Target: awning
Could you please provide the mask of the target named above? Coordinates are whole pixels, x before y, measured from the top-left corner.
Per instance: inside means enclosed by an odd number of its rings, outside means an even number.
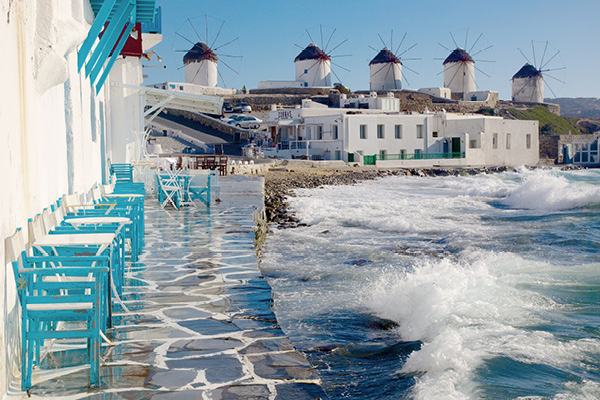
[[[78,70],[85,66],[85,76],[90,78],[91,86],[96,88],[96,94],[100,91],[113,65],[120,53],[136,22],[153,22],[155,14],[155,6],[156,0],[89,0],[96,17],[78,53]]]

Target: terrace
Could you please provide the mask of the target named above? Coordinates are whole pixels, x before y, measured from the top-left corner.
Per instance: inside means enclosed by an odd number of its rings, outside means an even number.
[[[180,210],[160,208],[156,198],[145,198],[145,245],[137,262],[126,261],[122,299],[129,312],[113,302],[113,328],[105,331],[114,346],[103,343],[101,350],[100,387],[88,387],[89,366],[86,362],[85,344],[81,341],[66,340],[46,341],[41,351],[42,361],[33,374],[32,398],[59,399],[163,399],[191,399],[199,398],[222,399],[297,399],[327,397],[319,385],[320,380],[303,355],[297,352],[281,330],[271,309],[271,289],[259,270],[254,245],[256,218],[261,215],[263,206],[263,179],[229,175],[220,179],[221,202],[213,202],[210,208],[199,202],[196,207],[185,207]],[[7,399],[26,398],[27,394],[20,390],[20,380],[18,375],[12,382]]]

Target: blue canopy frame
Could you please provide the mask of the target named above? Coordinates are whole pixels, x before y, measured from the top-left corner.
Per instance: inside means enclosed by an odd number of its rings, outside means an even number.
[[[78,52],[78,72],[85,66],[85,76],[90,78],[91,85],[95,88],[97,94],[100,91],[136,22],[153,22],[156,14],[155,7],[156,0],[89,0],[96,17],[90,29],[86,38]]]

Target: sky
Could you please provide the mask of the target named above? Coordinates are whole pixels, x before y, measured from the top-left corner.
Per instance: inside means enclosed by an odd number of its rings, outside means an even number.
[[[539,64],[543,58],[547,68],[555,69],[546,80],[553,91],[545,90],[545,97],[600,97],[600,22],[600,0],[560,0],[483,1],[459,0],[399,1],[309,0],[297,1],[245,0],[214,1],[198,0],[156,0],[162,8],[163,41],[152,49],[162,58],[162,62],[144,62],[145,84],[164,82],[183,82],[182,57],[195,41],[206,36],[226,64],[219,63],[223,83],[218,86],[254,89],[260,80],[294,80],[294,59],[311,41],[331,51],[334,75],[331,82],[340,82],[352,90],[367,90],[369,86],[369,62],[384,45],[397,47],[405,60],[403,89],[416,89],[427,87],[439,87],[443,85],[442,62],[456,46],[467,47],[471,54],[484,50],[475,57],[477,89],[498,91],[501,99],[511,99],[511,78],[527,61],[518,49],[533,63],[532,40],[536,50],[534,63]]]

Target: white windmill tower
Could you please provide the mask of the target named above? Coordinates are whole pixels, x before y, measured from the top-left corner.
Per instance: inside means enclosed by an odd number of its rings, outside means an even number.
[[[218,67],[217,69],[218,57],[204,42],[199,41],[184,55],[183,59],[185,75],[185,82],[208,87],[216,87],[218,80]]]
[[[333,58],[342,57],[349,57],[352,55],[333,55],[333,52],[345,43],[348,39],[345,39],[335,46],[330,49],[329,46],[337,29],[332,30],[326,42],[324,40],[324,27],[319,25],[321,47],[317,46],[308,29],[305,30],[307,35],[311,42],[309,45],[304,48],[296,44],[302,50],[294,60],[295,64],[295,81],[300,83],[305,87],[332,87],[332,74],[341,82],[340,78],[332,67],[332,65],[349,73],[349,69],[343,67],[332,60]]]
[[[402,63],[399,58],[386,47],[385,47],[369,62],[370,76],[370,91],[385,90],[402,90]]]
[[[469,29],[466,29],[466,32],[463,47],[459,46],[451,31],[450,36],[456,48],[443,60],[443,85],[454,93],[459,93],[463,94],[476,91],[477,87],[475,72],[477,70],[489,78],[489,76],[475,65],[476,62],[488,62],[492,63],[495,61],[476,59],[474,57],[493,47],[491,44],[484,48],[481,48],[483,34],[481,32],[470,47],[468,47]],[[449,51],[450,49],[438,42],[440,46]],[[478,44],[480,49],[472,53]]]
[[[475,62],[466,50],[458,47],[443,61],[444,72],[443,75],[443,85],[448,88],[453,92],[465,93],[476,91],[475,73]]]
[[[242,58],[239,52],[239,39],[223,21],[205,15],[200,17],[188,18],[175,33],[172,48],[178,69],[184,69],[185,83],[211,88],[220,87],[227,87],[238,74],[239,64]],[[217,35],[211,35],[215,30]],[[182,58],[180,53],[184,53]]]
[[[549,77],[560,83],[564,83],[564,81],[548,74],[551,71],[563,71],[566,67],[546,68],[551,62],[558,63],[557,57],[561,51],[556,51],[553,56],[545,60],[549,44],[548,42],[545,43],[544,50],[538,65],[534,41],[531,41],[531,48],[534,62],[532,64],[521,50],[519,50],[527,62],[512,78],[512,100],[516,102],[544,103],[544,82],[546,84],[554,96],[557,97],[545,78]]]
[[[295,80],[303,82],[305,87],[331,87],[331,57],[313,43],[310,43],[295,59]]]
[[[370,75],[370,91],[387,90],[402,90],[402,79],[407,79],[403,75],[403,68],[417,74],[417,72],[405,66],[402,60],[421,60],[417,58],[403,59],[402,55],[409,51],[417,45],[416,43],[411,46],[400,53],[399,52],[406,38],[407,34],[405,33],[400,43],[397,47],[395,52],[389,49],[382,37],[378,34],[379,38],[384,46],[369,63]],[[390,46],[393,50],[393,29],[390,35]],[[374,47],[370,46],[373,50],[377,51]]]

